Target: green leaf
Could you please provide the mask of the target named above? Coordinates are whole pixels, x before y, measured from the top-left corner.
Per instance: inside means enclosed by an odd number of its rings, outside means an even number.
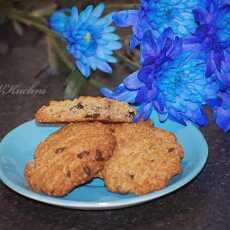
[[[13,20],[13,26],[15,31],[19,36],[23,36],[24,33],[23,28],[17,21]]]
[[[76,71],[72,71],[69,75],[67,79],[67,84],[66,88],[64,92],[64,98],[67,99],[73,99],[81,95],[83,92],[85,88],[85,86],[87,82],[81,75],[80,72]]]
[[[48,62],[50,69],[51,73],[54,75],[56,75],[59,71],[59,64],[58,59],[59,61],[57,54],[54,50],[53,48],[53,44],[52,41],[53,41],[51,37],[46,35],[45,38],[46,42]]]
[[[34,17],[45,17],[49,16],[55,11],[57,7],[56,4],[52,3],[50,3],[46,5],[41,8],[33,10],[30,15]]]

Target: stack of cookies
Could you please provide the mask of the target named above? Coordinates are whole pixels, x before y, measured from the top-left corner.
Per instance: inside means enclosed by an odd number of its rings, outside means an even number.
[[[43,106],[36,113],[36,120],[41,123],[67,123],[64,127],[52,134],[37,146],[34,156],[34,160],[27,163],[25,170],[25,176],[29,185],[33,190],[55,196],[63,196],[78,186],[86,183],[96,177],[101,177],[104,181],[107,189],[113,192],[124,193],[132,193],[140,195],[158,190],[166,186],[172,177],[181,172],[181,161],[183,157],[183,149],[177,142],[175,135],[164,130],[154,127],[150,121],[142,121],[136,124],[132,122],[136,112],[134,108],[125,103],[109,99],[97,97],[81,97],[75,100],[53,101],[47,106]]]

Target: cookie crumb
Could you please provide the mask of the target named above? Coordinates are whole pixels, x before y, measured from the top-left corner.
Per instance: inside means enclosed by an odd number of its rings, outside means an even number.
[[[90,176],[91,175],[91,171],[89,167],[87,165],[83,167],[83,169],[87,176]]]
[[[61,153],[67,148],[63,147],[62,147],[55,150],[56,155],[57,154]]]
[[[96,150],[96,154],[95,159],[97,161],[104,161],[104,159],[100,150]]]
[[[176,149],[174,148],[169,148],[168,151],[170,153],[174,151]]]
[[[78,104],[71,107],[70,108],[69,110],[71,111],[75,110],[74,111],[77,109],[82,109],[85,107],[80,103],[78,103]]]
[[[85,150],[77,154],[77,156],[80,160],[81,159],[85,156],[88,156],[89,155],[89,151],[85,151]]]

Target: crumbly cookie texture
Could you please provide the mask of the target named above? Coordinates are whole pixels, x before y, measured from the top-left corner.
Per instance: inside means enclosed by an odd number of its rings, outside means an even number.
[[[25,168],[25,177],[28,183],[32,188],[33,190],[55,196],[63,196],[76,187],[87,182],[97,175],[98,172],[103,168],[105,163],[112,155],[115,144],[115,139],[110,126],[97,122],[80,122],[67,125],[51,135],[41,143],[37,147],[34,157],[34,160],[28,163]]]
[[[91,97],[83,96],[73,100],[55,101],[51,101],[48,106],[43,106],[39,109],[35,115],[35,117],[38,122],[52,123],[64,122],[87,121],[93,121],[116,122],[132,122],[134,117],[136,114],[136,110],[132,107],[125,103],[115,100],[99,97]]]
[[[101,174],[108,189],[113,192],[124,193],[134,193],[140,195],[158,190],[166,186],[172,177],[181,172],[181,161],[183,157],[183,148],[177,143],[175,135],[161,129],[152,127],[149,122],[140,122],[137,124],[126,124],[128,123],[114,125],[116,141],[117,143],[112,157],[107,161]]]

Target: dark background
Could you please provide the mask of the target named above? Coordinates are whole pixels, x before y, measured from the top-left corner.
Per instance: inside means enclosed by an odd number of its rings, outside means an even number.
[[[0,229],[9,230],[25,230],[30,229],[37,230],[41,229],[46,230],[59,230],[66,229],[70,230],[93,229],[113,229],[117,230],[126,229],[144,229],[165,230],[169,229],[188,230],[229,230],[230,220],[230,135],[222,132],[211,123],[208,127],[201,129],[206,138],[209,146],[209,159],[202,173],[194,180],[186,186],[175,192],[162,198],[137,206],[119,210],[107,211],[88,211],[70,210],[51,206],[27,199],[13,192],[0,182]],[[0,92],[0,138],[16,126],[26,121],[33,119],[35,111],[42,105],[47,103],[52,99],[62,99],[65,86],[65,76],[61,74],[57,75],[51,75],[47,72],[39,74],[47,65],[47,56],[45,43],[41,34],[30,28],[26,28],[22,37],[15,34],[8,25],[0,26],[0,85],[10,84],[15,85],[20,84],[20,88],[27,88],[36,83],[36,88],[45,89],[46,93],[43,95],[4,95]],[[130,70],[119,65],[115,65],[113,76],[109,76],[101,75],[102,81],[111,83],[118,82],[121,77]],[[100,93],[90,85],[83,94],[92,95],[97,95]]]

